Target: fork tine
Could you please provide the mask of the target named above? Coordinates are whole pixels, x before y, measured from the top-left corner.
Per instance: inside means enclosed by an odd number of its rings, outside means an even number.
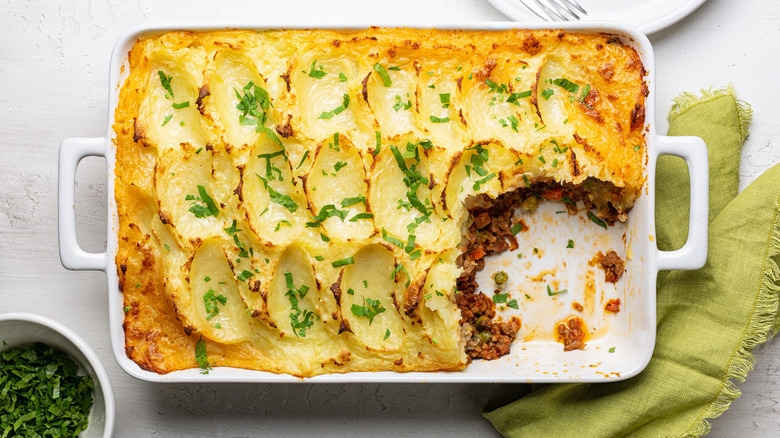
[[[544,13],[548,15],[550,20],[556,21],[560,20],[564,21],[568,21],[567,17],[563,16],[549,8],[546,4],[541,1],[543,0],[532,0]]]
[[[560,0],[568,4],[580,11],[583,15],[588,15],[587,11],[575,0]]]
[[[547,2],[553,6],[561,15],[566,16],[566,19],[573,18],[577,20],[581,19],[578,14],[575,12],[566,4],[561,2],[563,0],[547,0]]]
[[[536,2],[539,0],[520,0],[520,2],[524,7],[530,11],[535,15],[545,21],[549,21],[550,17],[542,15],[538,12],[532,7],[527,4],[527,1],[531,1]]]

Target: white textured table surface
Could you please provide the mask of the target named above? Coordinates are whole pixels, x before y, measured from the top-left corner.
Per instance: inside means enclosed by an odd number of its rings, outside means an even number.
[[[421,23],[507,20],[483,0],[302,1],[182,2],[122,1],[5,1],[0,7],[0,245],[0,312],[25,311],[48,315],[75,330],[98,352],[113,382],[118,409],[116,436],[473,436],[496,436],[490,424],[480,416],[483,405],[494,396],[512,397],[521,387],[510,385],[307,385],[219,385],[151,384],[134,380],[119,369],[111,353],[107,324],[107,284],[103,272],[67,272],[60,264],[57,246],[57,155],[60,142],[67,137],[106,135],[109,54],[116,39],[137,24],[203,21],[289,23]],[[679,24],[651,36],[657,59],[658,130],[664,132],[671,98],[684,91],[733,82],[740,97],[752,104],[756,116],[742,158],[741,188],[780,159],[780,114],[778,76],[780,72],[780,10],[773,0],[710,0]],[[757,365],[741,386],[743,394],[721,418],[714,420],[712,436],[780,436],[780,340],[756,348]],[[105,163],[95,158],[83,161],[77,177],[77,228],[83,248],[102,252],[106,242]]]

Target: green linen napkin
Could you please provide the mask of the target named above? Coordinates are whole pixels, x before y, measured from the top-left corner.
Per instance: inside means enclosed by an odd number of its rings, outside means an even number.
[[[598,384],[556,384],[533,387],[530,393],[503,407],[487,406],[484,415],[505,436],[522,437],[702,436],[709,431],[709,419],[719,416],[740,393],[734,380],[743,381],[755,362],[751,350],[780,331],[780,164],[772,167],[738,195],[739,152],[752,116],[749,107],[737,99],[732,87],[717,91],[708,91],[699,96],[684,94],[676,99],[671,111],[669,135],[694,135],[704,139],[708,147],[710,170],[710,213],[708,262],[699,271],[672,271],[659,273],[657,293],[657,339],[654,355],[646,369],[636,377],[621,382]],[[688,218],[688,178],[685,162],[679,158],[666,156],[658,160],[656,211],[658,247],[665,250],[678,248],[686,241]]]

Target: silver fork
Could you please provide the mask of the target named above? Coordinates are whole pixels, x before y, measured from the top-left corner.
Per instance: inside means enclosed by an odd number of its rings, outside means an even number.
[[[519,0],[524,6],[536,15],[546,21],[563,21],[580,20],[583,15],[587,15],[587,11],[582,6],[578,4],[576,0]]]

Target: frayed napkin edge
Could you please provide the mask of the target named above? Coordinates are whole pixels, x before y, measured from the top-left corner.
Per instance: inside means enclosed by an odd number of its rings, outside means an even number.
[[[734,380],[744,382],[748,373],[755,366],[755,358],[751,351],[756,347],[768,341],[780,331],[780,197],[776,201],[772,225],[766,247],[759,285],[759,290],[754,303],[754,310],[750,321],[746,327],[739,346],[733,354],[726,371],[726,375],[719,392],[710,404],[693,425],[682,437],[700,437],[706,435],[710,430],[710,419],[717,418],[727,410],[732,402],[742,394]]]
[[[685,92],[673,99],[673,104],[670,110],[668,118],[670,122],[674,119],[683,114],[700,103],[705,103],[723,97],[731,97],[736,105],[737,109],[740,137],[743,142],[749,134],[749,127],[752,121],[753,113],[752,109],[748,103],[737,98],[735,89],[732,82],[725,87],[720,89],[714,90],[712,88],[700,90],[701,97],[692,92]]]

